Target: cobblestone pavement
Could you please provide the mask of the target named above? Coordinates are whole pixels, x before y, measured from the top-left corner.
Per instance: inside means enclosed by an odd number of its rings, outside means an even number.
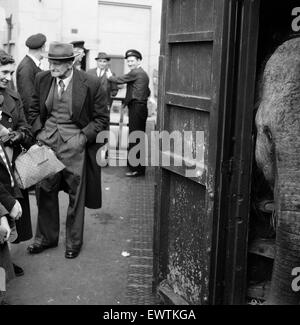
[[[157,301],[152,293],[153,269],[153,227],[154,205],[154,180],[153,169],[148,171],[145,180],[135,179],[131,185],[133,192],[135,192],[135,197],[132,199],[130,207],[130,228],[132,232],[132,241],[130,247],[131,256],[128,277],[127,291],[126,296],[129,304],[140,305],[150,305],[157,304]]]
[[[116,177],[120,177],[120,183],[118,183],[122,192],[122,200],[118,204],[121,212],[127,217],[128,227],[130,230],[130,238],[128,241],[128,254],[131,254],[128,258],[127,285],[125,299],[125,304],[130,305],[153,305],[158,303],[152,292],[153,270],[153,225],[154,203],[154,169],[149,167],[145,177],[133,178],[124,178],[124,169],[118,169],[117,174],[115,169],[111,168],[109,172]]]
[[[30,242],[12,246],[12,254],[14,262],[25,268],[25,275],[12,281],[8,288],[8,299],[11,304],[30,305],[150,305],[157,304],[156,298],[152,293],[152,270],[153,256],[152,252],[154,197],[154,169],[148,168],[146,177],[130,178],[125,177],[126,168],[116,167],[103,168],[102,186],[103,190],[103,208],[99,210],[86,210],[84,244],[80,257],[74,260],[65,260],[64,253],[65,215],[68,202],[67,196],[62,192],[60,196],[60,207],[61,223],[60,242],[58,248],[45,251],[39,255],[31,256],[26,253],[26,248]],[[33,225],[35,228],[37,211],[35,197],[30,195]]]

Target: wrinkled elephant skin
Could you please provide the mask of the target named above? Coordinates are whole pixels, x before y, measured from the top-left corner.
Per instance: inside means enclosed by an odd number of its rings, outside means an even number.
[[[260,94],[260,104],[256,118],[257,133],[256,158],[258,164],[274,191],[275,204],[277,216],[276,243],[276,254],[274,264],[270,291],[267,304],[300,304],[300,292],[292,291],[292,283],[295,276],[291,274],[293,269],[300,266],[300,38],[295,38],[287,41],[278,48],[267,63],[263,76]]]

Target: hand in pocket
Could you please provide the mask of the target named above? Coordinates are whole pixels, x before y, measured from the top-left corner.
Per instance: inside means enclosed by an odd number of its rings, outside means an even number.
[[[79,142],[81,150],[82,151],[84,151],[86,146],[87,141],[86,136],[82,133],[80,133],[79,136]]]

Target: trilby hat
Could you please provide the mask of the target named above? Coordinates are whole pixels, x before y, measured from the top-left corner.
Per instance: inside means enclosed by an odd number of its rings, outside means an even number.
[[[73,59],[81,54],[79,53],[74,53],[74,46],[71,44],[56,42],[54,42],[49,45],[49,51],[43,56],[46,58],[54,60],[64,60]]]
[[[111,60],[111,57],[109,56],[104,52],[99,52],[97,58],[96,56],[95,60],[105,59],[109,61]]]

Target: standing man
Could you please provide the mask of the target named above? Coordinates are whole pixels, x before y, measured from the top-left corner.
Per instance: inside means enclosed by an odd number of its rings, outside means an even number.
[[[106,71],[107,72],[109,68],[109,62],[111,59],[106,53],[102,52],[101,51],[95,59],[97,62],[97,68],[92,69],[87,71],[87,73],[98,77],[100,80],[102,87],[106,90],[107,96],[108,107],[110,111],[110,109],[112,105],[113,99],[111,98],[116,96],[118,92],[118,88],[117,84],[107,79]]]
[[[25,44],[29,48],[29,52],[23,59],[20,63],[17,68],[16,74],[17,88],[22,100],[24,108],[25,117],[28,118],[28,112],[33,94],[34,90],[34,83],[36,74],[42,71],[40,67],[43,57],[42,55],[45,51],[45,46],[47,39],[44,34],[37,34],[31,36],[27,39]]]
[[[141,131],[146,132],[146,123],[148,115],[147,102],[150,95],[149,82],[149,77],[142,67],[141,68],[142,55],[139,51],[131,49],[127,51],[125,55],[130,71],[129,73],[119,77],[114,77],[109,69],[107,73],[107,77],[109,80],[118,84],[127,84],[127,90],[124,104],[128,106],[129,116],[129,134],[135,131]],[[141,163],[137,166],[133,166],[129,160],[128,164],[130,171],[125,175],[129,177],[145,176],[145,167]],[[129,143],[129,151],[141,142],[138,139],[135,143]],[[136,157],[139,159],[140,155]]]
[[[85,42],[83,41],[74,41],[69,44],[72,44],[74,47],[74,52],[79,54],[77,55],[74,61],[74,66],[77,70],[81,70],[85,71],[86,69],[86,62],[85,58],[86,54],[86,50],[84,46]]]
[[[107,99],[108,111],[110,112],[112,105],[113,101],[112,97],[116,96],[118,92],[118,88],[117,84],[108,80],[106,73],[108,71],[109,67],[109,62],[111,58],[105,53],[101,51],[95,59],[97,62],[97,68],[92,69],[88,71],[87,72],[87,73],[95,76],[100,79],[101,85],[105,91],[106,93]],[[108,159],[109,153],[109,140],[108,140],[103,143],[103,145],[105,144],[103,155],[105,154],[105,158]],[[109,126],[108,124],[107,130],[109,130]]]
[[[79,255],[83,242],[83,234],[85,206],[92,209],[101,209],[101,171],[96,161],[96,157],[99,146],[96,142],[96,138],[99,132],[105,129],[108,123],[108,115],[105,92],[102,90],[99,79],[73,68],[74,59],[75,57],[73,45],[56,42],[50,44],[48,56],[50,71],[43,72],[37,75],[33,100],[29,112],[29,122],[32,126],[32,132],[37,136],[37,140],[51,147],[66,167],[62,172],[41,182],[37,187],[38,217],[35,239],[34,243],[28,247],[28,253],[37,255],[46,249],[58,246],[59,236],[59,210],[58,191],[63,190],[69,194],[69,204],[66,222],[66,248],[65,257],[69,259],[75,258]]]

